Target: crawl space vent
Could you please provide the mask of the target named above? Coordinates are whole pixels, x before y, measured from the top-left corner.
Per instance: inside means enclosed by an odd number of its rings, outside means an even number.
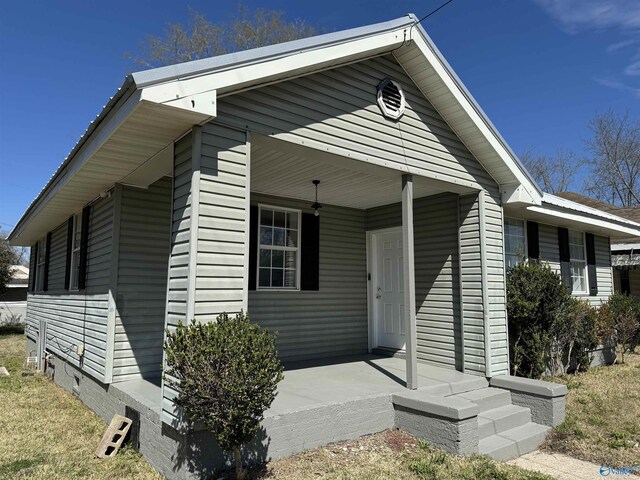
[[[395,120],[399,119],[403,115],[405,107],[405,97],[402,89],[399,84],[392,80],[387,78],[381,82],[378,86],[377,101],[383,115],[388,118]]]

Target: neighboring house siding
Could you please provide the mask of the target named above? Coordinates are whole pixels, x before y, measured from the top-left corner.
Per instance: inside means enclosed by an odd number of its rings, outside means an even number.
[[[578,295],[576,297],[587,299],[593,306],[598,306],[607,301],[607,300],[613,292],[613,275],[611,265],[611,259],[609,238],[595,235],[594,239],[596,259],[596,269],[598,292],[598,296]],[[539,234],[540,260],[548,263],[552,270],[557,273],[560,273],[560,264],[558,231],[558,227],[545,224],[539,224]]]
[[[146,189],[127,187],[122,187],[116,307],[116,318],[113,369],[113,382],[142,378],[158,378],[162,372],[164,326],[165,322],[167,285],[167,264],[169,255],[172,179],[164,177]]]
[[[220,99],[218,105],[218,119],[222,122],[229,122],[258,133],[329,152],[383,165],[405,171],[407,165],[416,169],[419,174],[469,187],[489,189],[497,193],[497,185],[464,145],[408,76],[391,54],[357,63],[232,95]],[[384,119],[376,102],[377,86],[385,77],[391,77],[402,85],[407,103],[405,113],[399,121]]]
[[[256,290],[249,292],[249,312],[253,321],[278,332],[277,345],[280,356],[285,360],[291,360],[366,353],[368,348],[367,287],[365,214],[363,210],[324,205],[320,215],[320,283],[318,291],[278,291]],[[310,214],[309,202],[252,194],[251,204],[256,205],[260,203],[289,208],[296,208]]]
[[[79,359],[74,349],[79,345],[84,343],[85,351],[81,369],[98,380],[104,381],[105,374],[108,296],[113,223],[113,199],[109,197],[95,202],[91,209],[88,245],[86,290],[77,292],[65,291],[64,285],[67,245],[67,222],[52,231],[51,249],[47,292],[30,293],[28,297],[27,322],[27,335],[36,340],[41,320],[47,321],[47,348],[78,367]]]
[[[462,365],[461,324],[458,241],[458,196],[454,194],[441,194],[414,200],[414,237],[416,293],[417,353],[419,360],[445,367],[460,370]],[[401,203],[367,210],[367,230],[382,229],[401,225]]]

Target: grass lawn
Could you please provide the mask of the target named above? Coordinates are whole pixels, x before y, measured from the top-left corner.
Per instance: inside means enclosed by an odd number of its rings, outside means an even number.
[[[11,377],[0,377],[0,404],[4,407],[0,419],[0,479],[130,479],[156,479],[160,478],[140,455],[126,447],[114,458],[101,460],[94,457],[94,451],[106,427],[105,423],[73,396],[42,376],[22,377],[25,343],[24,335],[4,334],[0,328],[0,365],[6,366],[11,373]],[[396,431],[387,431],[382,433],[317,449],[273,462],[252,471],[251,478],[272,479],[398,479],[544,480],[549,477],[490,460],[484,457],[459,457],[451,456],[417,441],[409,435]]]
[[[590,369],[589,372],[549,379],[553,381],[566,384],[568,388],[567,405],[567,414],[565,422],[556,428],[546,444],[547,449],[563,453],[585,460],[616,467],[640,465],[640,353],[625,355],[626,363]]]

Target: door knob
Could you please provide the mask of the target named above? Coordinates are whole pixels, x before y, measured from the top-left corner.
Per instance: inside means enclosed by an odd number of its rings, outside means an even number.
[[[377,291],[376,298],[379,299],[382,297],[381,292],[382,294],[381,289],[381,287],[377,287]]]

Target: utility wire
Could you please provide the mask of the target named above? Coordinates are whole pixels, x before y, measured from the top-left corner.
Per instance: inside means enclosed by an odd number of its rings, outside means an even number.
[[[415,26],[419,24],[445,7],[449,4],[453,2],[453,0],[449,0],[447,1],[418,20],[413,24],[412,25],[409,31],[409,40],[411,37],[411,31]]]

